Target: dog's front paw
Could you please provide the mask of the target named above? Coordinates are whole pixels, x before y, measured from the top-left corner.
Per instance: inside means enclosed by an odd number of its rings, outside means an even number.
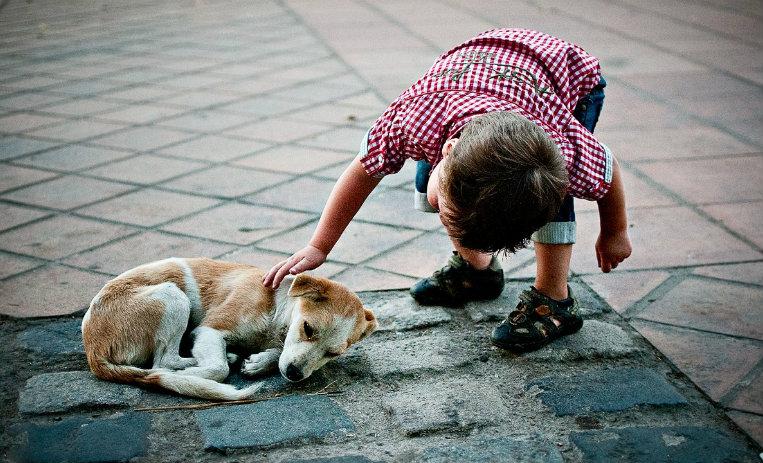
[[[239,360],[239,356],[237,354],[228,352],[226,355],[228,364],[231,365],[235,363]]]
[[[277,357],[275,357],[276,362],[273,361],[273,356],[268,352],[257,353],[252,355],[242,363],[241,370],[242,374],[252,376],[270,372],[277,364]]]

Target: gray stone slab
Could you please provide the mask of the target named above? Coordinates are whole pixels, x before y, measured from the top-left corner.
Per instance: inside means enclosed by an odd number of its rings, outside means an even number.
[[[20,346],[24,349],[46,355],[84,354],[81,331],[81,319],[68,319],[31,327],[19,334],[17,339]]]
[[[530,287],[532,283],[526,282],[510,282],[505,287],[500,297],[494,300],[490,301],[471,302],[466,304],[465,308],[470,318],[475,322],[493,321],[502,320],[509,313],[515,309],[519,301],[519,294]],[[573,294],[578,301],[578,312],[580,316],[585,317],[600,314],[606,310],[606,305],[602,303],[593,292],[579,282],[574,281],[569,283],[571,289]]]
[[[395,374],[408,374],[422,370],[442,370],[459,366],[467,363],[471,360],[463,350],[459,350],[452,338],[446,335],[434,335],[372,343],[363,345],[362,349],[366,354],[373,374],[380,376]]]
[[[586,414],[593,412],[606,412],[619,411],[642,405],[677,405],[687,403],[686,399],[661,375],[652,370],[644,368],[617,368],[611,369],[590,371],[569,377],[558,375],[543,377],[528,383],[527,390],[536,387],[540,389],[538,396],[543,403],[552,409],[557,416]]]
[[[323,458],[307,459],[294,460],[290,463],[380,463],[376,460],[371,460],[364,456],[360,455],[346,455],[344,456],[327,457]]]
[[[145,454],[148,446],[147,436],[151,427],[150,415],[142,413],[118,414],[109,418],[94,419],[78,416],[65,419],[59,422],[47,424],[24,423],[16,431],[20,434],[16,440],[18,446],[13,451],[14,456],[13,461],[25,463],[40,463],[63,462],[75,463],[98,462],[123,462]]]
[[[424,463],[503,463],[507,462],[518,463],[562,463],[564,460],[555,445],[540,435],[525,436],[477,437],[461,444],[441,446],[426,448],[415,460]]]
[[[539,350],[523,355],[522,358],[541,360],[559,361],[566,360],[581,360],[615,358],[623,357],[639,351],[626,332],[618,326],[596,320],[586,320],[579,333],[561,338]]]
[[[428,327],[450,322],[452,318],[448,312],[440,307],[427,307],[421,306],[414,301],[408,294],[404,296],[399,297],[376,304],[368,305],[374,312],[379,322],[379,331],[402,331]]]
[[[36,414],[59,413],[73,410],[106,407],[125,407],[135,403],[141,398],[142,390],[136,387],[99,380],[90,371],[70,371],[64,372],[41,374],[29,379],[19,396],[18,407],[20,412],[24,414]]]
[[[398,391],[387,394],[383,397],[384,408],[391,412],[398,426],[405,434],[410,436],[428,433],[451,428],[465,428],[496,423],[508,417],[508,411],[497,389],[493,386],[469,376],[446,379],[437,379],[407,383]]]
[[[634,427],[632,428],[608,429],[592,431],[577,432],[571,433],[571,440],[582,452],[584,461],[605,463],[614,462],[676,463],[757,462],[761,461],[755,451],[742,441],[719,430],[700,427]]]
[[[197,411],[195,415],[204,437],[205,448],[220,450],[242,448],[265,448],[320,440],[329,437],[343,437],[354,430],[354,425],[342,409],[326,396],[289,396],[246,405],[218,407]]]

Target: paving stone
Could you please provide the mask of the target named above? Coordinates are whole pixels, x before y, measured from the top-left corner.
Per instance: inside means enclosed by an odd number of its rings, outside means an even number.
[[[584,281],[609,305],[619,313],[622,313],[670,277],[670,273],[661,271],[646,271],[642,272],[616,273],[591,275],[583,277]]]
[[[429,232],[424,234],[373,259],[367,263],[368,266],[379,269],[412,276],[418,278],[426,278],[431,276],[434,271],[442,267],[450,256],[453,246],[449,238],[445,234]]]
[[[760,462],[758,455],[747,447],[742,441],[718,430],[701,427],[686,427],[638,427],[576,432],[572,433],[571,440],[582,452],[584,461],[608,463],[615,461],[625,462],[676,463],[754,462]]]
[[[569,415],[579,415],[594,412],[608,412],[625,410],[642,405],[677,405],[687,403],[686,399],[662,376],[653,370],[642,368],[616,368],[603,370],[594,370],[566,377],[561,375],[547,376],[530,382],[526,385],[527,389],[538,387],[541,391],[537,397],[558,416]]]
[[[136,387],[99,380],[89,371],[66,371],[68,372],[48,373],[35,376],[28,380],[25,387],[20,393],[18,405],[19,411],[23,414],[37,414],[60,413],[80,409],[90,409],[106,407],[124,407],[136,403],[142,394],[142,390]]]
[[[67,418],[59,422],[48,424],[25,423],[18,429],[21,435],[16,441],[18,446],[14,451],[14,461],[26,463],[39,463],[62,462],[74,463],[107,462],[125,462],[131,459],[145,454],[148,448],[148,435],[151,425],[149,414],[136,413],[126,414],[121,413],[109,418],[95,419],[79,416]]]
[[[494,437],[482,436],[470,439],[462,444],[446,445],[427,448],[418,455],[416,461],[424,463],[501,463],[509,461],[516,463],[533,463],[537,462],[552,463],[562,463],[564,460],[554,444],[544,437],[537,435],[529,436],[508,436]]]
[[[747,263],[731,265],[712,266],[702,267],[694,269],[695,274],[716,278],[749,283],[759,285],[763,284],[763,262],[755,262],[751,263]]]
[[[149,184],[169,179],[198,169],[206,165],[195,161],[168,158],[150,155],[142,155],[89,170],[86,172],[91,175],[122,181],[144,184]]]
[[[331,276],[332,279],[343,284],[354,291],[368,291],[410,288],[416,281],[416,279],[388,272],[357,266]]]
[[[9,165],[3,165],[3,167],[0,171],[0,191],[8,190],[11,189],[34,183],[54,177],[58,174],[34,169]],[[2,153],[1,148],[0,153]]]
[[[58,145],[58,143],[37,140],[14,135],[0,137],[0,159],[7,159],[17,157],[25,154],[39,151]]]
[[[7,199],[33,205],[64,210],[71,209],[118,195],[133,188],[129,186],[101,180],[75,176],[65,176],[17,190],[10,193],[3,195],[3,199]]]
[[[414,301],[408,294],[385,302],[378,305],[371,303],[367,306],[374,311],[374,313],[379,321],[379,331],[402,331],[428,327],[450,322],[452,318],[450,314],[442,308],[438,307],[427,307],[421,306]]]
[[[574,335],[566,336],[536,351],[523,355],[523,358],[552,361],[575,360],[587,360],[613,358],[618,358],[630,355],[638,350],[626,332],[618,326],[596,320],[586,320],[580,331]]]
[[[726,413],[733,421],[759,445],[763,447],[763,416],[756,414],[747,413],[736,411],[730,411]]]
[[[28,258],[13,255],[0,252],[0,279],[4,279],[11,276],[37,267],[43,264],[43,262]],[[3,208],[0,205],[0,212]]]
[[[376,460],[371,460],[364,456],[360,455],[346,455],[342,456],[338,456],[322,458],[308,459],[292,460],[288,460],[292,463],[380,463]]]
[[[33,326],[20,333],[17,337],[18,344],[23,348],[27,350],[45,355],[55,355],[84,354],[84,349],[82,341],[81,326],[82,319],[77,318],[57,321]]]
[[[75,144],[33,155],[25,157],[17,162],[22,164],[45,168],[48,168],[67,171],[73,171],[82,169],[129,156],[133,153],[126,151],[122,151],[105,148],[82,145]]]
[[[435,334],[430,336],[391,340],[358,346],[366,353],[373,374],[380,376],[395,374],[408,374],[423,370],[443,370],[466,364],[472,360],[462,351],[456,350],[452,337],[442,334]]]
[[[387,394],[383,398],[384,407],[392,413],[399,428],[408,436],[412,436],[454,428],[467,428],[492,424],[502,420],[508,413],[498,390],[492,385],[479,381],[470,376],[445,379],[440,378],[429,380],[412,382],[402,386],[400,390]]]
[[[229,407],[218,407],[196,412],[196,419],[204,437],[204,445],[206,449],[222,450],[240,448],[264,448],[282,445],[290,445],[336,437],[343,437],[354,430],[354,426],[343,410],[330,399],[324,396],[289,396],[252,404]]]

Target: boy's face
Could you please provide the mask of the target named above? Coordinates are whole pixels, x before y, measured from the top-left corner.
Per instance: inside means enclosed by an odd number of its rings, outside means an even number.
[[[458,138],[454,138],[446,141],[442,149],[443,158],[433,170],[428,181],[427,190],[427,199],[430,204],[439,211],[440,219],[447,231],[448,225],[444,217],[443,210],[447,211],[447,204],[442,194],[441,187],[443,181],[442,176],[442,168],[447,161],[449,156],[458,142]]]

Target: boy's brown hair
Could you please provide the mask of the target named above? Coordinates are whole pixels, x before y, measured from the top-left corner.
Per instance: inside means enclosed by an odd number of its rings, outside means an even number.
[[[568,183],[568,179],[564,161],[556,145],[542,129],[524,117],[511,112],[495,112],[476,117],[466,124],[457,143],[444,162],[440,188],[445,200],[445,207],[441,214],[451,236],[466,248],[489,252],[505,251],[513,252],[526,246],[532,233],[555,217],[561,206]]]

